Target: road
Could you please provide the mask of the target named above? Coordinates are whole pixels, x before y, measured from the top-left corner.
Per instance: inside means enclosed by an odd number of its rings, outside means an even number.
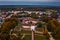
[[[52,37],[51,32],[48,32],[49,36],[50,35],[49,39],[52,40],[56,40]]]

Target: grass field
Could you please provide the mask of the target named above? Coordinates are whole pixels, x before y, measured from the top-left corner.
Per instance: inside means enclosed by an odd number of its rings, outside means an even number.
[[[21,33],[22,34],[20,35],[25,34],[25,36],[23,40],[31,40],[31,31],[26,30],[28,31],[24,30],[22,30]],[[47,36],[41,36],[41,34],[36,34],[36,32],[34,36],[35,40],[49,40],[45,37]],[[42,29],[40,28],[38,28],[35,30],[42,31]]]
[[[34,39],[35,37],[35,40],[47,40],[49,39],[45,39],[47,38],[45,36],[41,36],[35,35]],[[31,40],[31,35],[26,35],[23,40]]]

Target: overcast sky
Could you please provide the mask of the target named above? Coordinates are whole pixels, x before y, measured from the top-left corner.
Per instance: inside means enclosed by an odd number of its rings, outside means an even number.
[[[54,6],[52,5],[56,6],[60,6],[60,0],[0,0],[0,5],[51,5]],[[7,1],[8,1],[8,2],[7,3]],[[24,1],[24,2],[23,3],[23,1]],[[28,2],[27,3],[27,1],[28,1]],[[35,3],[35,1],[36,1],[36,2]]]
[[[1,1],[35,1],[46,2],[60,2],[60,0],[0,0]]]

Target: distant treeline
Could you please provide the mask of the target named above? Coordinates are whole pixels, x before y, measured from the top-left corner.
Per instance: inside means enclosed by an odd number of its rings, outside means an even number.
[[[4,11],[2,10],[6,11],[11,10],[9,11],[14,10],[24,10],[33,11],[37,11],[41,10],[41,11],[46,9],[50,9],[59,10],[60,8],[59,6],[50,6],[44,5],[46,6],[42,5],[0,5],[0,10]],[[21,9],[22,8],[24,9]]]

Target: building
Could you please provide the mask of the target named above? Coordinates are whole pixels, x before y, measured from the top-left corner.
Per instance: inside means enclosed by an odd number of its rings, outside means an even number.
[[[37,27],[36,26],[37,21],[38,23],[37,19],[34,19],[30,17],[25,17],[27,18],[23,19],[22,24],[23,26],[21,27],[26,28],[31,28],[33,26]]]

